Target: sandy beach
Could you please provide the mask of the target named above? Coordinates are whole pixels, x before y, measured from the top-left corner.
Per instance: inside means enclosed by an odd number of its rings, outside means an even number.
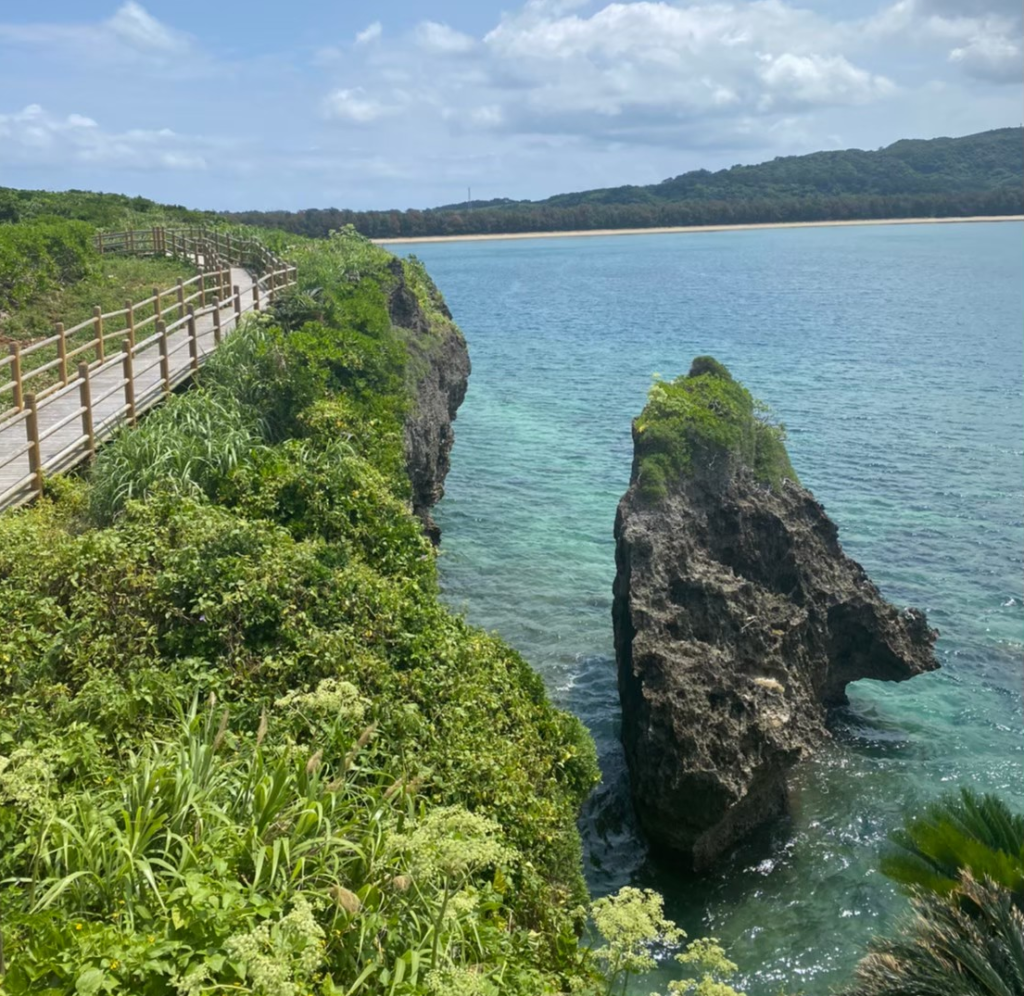
[[[528,232],[497,234],[474,234],[443,236],[401,237],[371,240],[379,244],[392,245],[410,243],[427,243],[465,241],[481,241],[581,237],[721,232],[772,229],[892,225],[976,223],[981,222],[1015,222],[1024,221],[1024,215],[980,216],[937,218],[882,219],[723,225],[584,230],[544,232]]]

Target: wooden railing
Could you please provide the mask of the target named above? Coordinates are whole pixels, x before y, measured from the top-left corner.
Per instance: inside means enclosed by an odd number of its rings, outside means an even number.
[[[90,369],[102,365],[110,351],[119,349],[123,340],[135,345],[136,337],[149,326],[164,321],[179,321],[184,318],[187,308],[196,304],[202,309],[216,302],[229,300],[232,294],[230,268],[199,273],[189,280],[179,280],[176,286],[165,290],[154,288],[152,296],[138,302],[126,302],[124,309],[102,314],[98,305],[92,317],[68,328],[57,322],[55,334],[26,345],[11,343],[8,357],[0,357],[0,378],[6,373],[10,380],[0,384],[0,399],[8,403],[0,412],[0,422],[25,408],[25,396],[31,393],[40,401],[67,385],[77,366],[73,361],[88,354]]]
[[[62,472],[93,456],[99,443],[125,421],[130,424],[197,371],[209,347],[214,349],[247,311],[257,311],[296,282],[296,267],[280,260],[255,241],[197,229],[178,230],[153,229],[97,235],[97,249],[105,253],[118,252],[171,256],[192,261],[200,270],[197,276],[116,311],[103,314],[97,307],[92,318],[66,329],[60,324],[53,335],[29,345],[12,344],[9,356],[0,359],[0,403],[10,401],[0,413],[0,508],[23,503],[41,492],[45,475]],[[231,281],[231,264],[250,270],[252,284],[244,289]],[[177,354],[188,348],[187,360]],[[77,419],[81,432],[72,431]]]
[[[261,242],[245,234],[199,227],[173,228],[155,228],[99,233],[94,238],[95,249],[102,254],[112,253],[151,256],[173,257],[207,268],[229,265],[239,266],[262,276],[282,267],[282,261]]]

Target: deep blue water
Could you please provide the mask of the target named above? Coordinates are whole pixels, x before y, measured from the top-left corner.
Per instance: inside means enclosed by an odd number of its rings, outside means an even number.
[[[469,392],[458,418],[452,471],[436,517],[444,530],[442,574],[447,599],[478,625],[501,632],[542,673],[555,699],[584,718],[598,742],[605,779],[583,816],[589,880],[598,895],[630,882],[662,890],[670,913],[693,934],[714,933],[740,964],[749,996],[823,991],[845,980],[871,934],[887,931],[906,901],[877,873],[877,851],[886,834],[926,800],[961,783],[1002,793],[1023,809],[1024,749],[1021,691],[1024,638],[1024,335],[1024,225],[988,223],[790,230],[437,244],[399,247],[423,258],[467,337],[474,367]],[[898,685],[852,685],[850,710],[838,718],[834,741],[794,773],[792,815],[763,831],[703,880],[685,880],[667,862],[651,860],[634,830],[618,738],[618,708],[610,616],[615,506],[628,484],[631,456],[630,421],[641,409],[654,374],[676,377],[700,354],[715,355],[786,423],[792,464],[839,524],[842,542],[893,602],[921,606],[940,632],[941,671]]]

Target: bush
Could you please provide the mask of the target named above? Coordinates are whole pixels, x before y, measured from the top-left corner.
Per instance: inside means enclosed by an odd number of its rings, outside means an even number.
[[[688,375],[669,383],[657,381],[651,389],[646,407],[634,423],[640,492],[650,501],[660,500],[678,479],[715,470],[728,471],[742,465],[752,472],[756,480],[768,486],[779,487],[785,479],[798,481],[785,449],[785,427],[773,420],[767,408],[756,400],[718,361],[706,356],[696,358]]]
[[[82,222],[43,218],[32,222],[0,226],[0,311],[11,311],[24,306],[40,295],[84,277],[92,263],[99,258],[92,245],[93,230]]]
[[[90,508],[98,524],[108,524],[131,500],[145,498],[158,486],[183,496],[215,498],[232,471],[244,461],[251,460],[261,439],[253,412],[245,410],[228,395],[206,391],[193,391],[171,399],[133,429],[123,430],[114,442],[100,451],[91,475]]]

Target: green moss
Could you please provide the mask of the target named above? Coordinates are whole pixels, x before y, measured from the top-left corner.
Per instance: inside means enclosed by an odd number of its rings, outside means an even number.
[[[785,430],[783,424],[773,421],[766,406],[755,400],[748,390],[735,380],[723,365],[711,357],[702,356],[695,359],[688,374],[671,382],[657,382],[651,389],[647,404],[635,424],[641,494],[650,501],[664,498],[672,484],[683,476],[731,461],[745,465],[762,484],[777,488],[784,479],[798,481],[785,448]]]

